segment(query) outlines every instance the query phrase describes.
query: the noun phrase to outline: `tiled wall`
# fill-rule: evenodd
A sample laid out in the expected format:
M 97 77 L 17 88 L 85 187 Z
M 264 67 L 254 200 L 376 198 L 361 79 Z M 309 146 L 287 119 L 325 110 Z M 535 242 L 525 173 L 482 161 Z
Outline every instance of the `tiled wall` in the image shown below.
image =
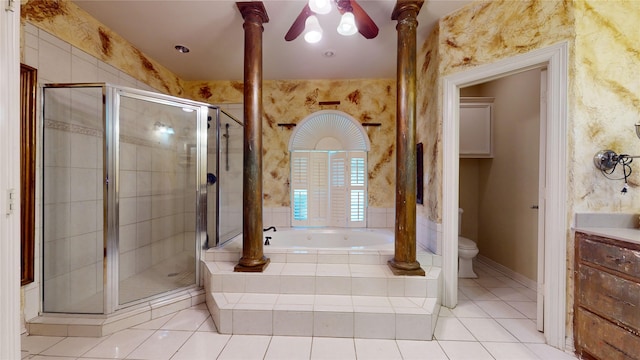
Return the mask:
M 395 225 L 395 208 L 384 208 L 368 207 L 367 220 L 367 227 L 372 228 L 393 228 Z M 263 207 L 263 223 L 264 227 L 274 226 L 279 227 L 291 227 L 291 207 Z

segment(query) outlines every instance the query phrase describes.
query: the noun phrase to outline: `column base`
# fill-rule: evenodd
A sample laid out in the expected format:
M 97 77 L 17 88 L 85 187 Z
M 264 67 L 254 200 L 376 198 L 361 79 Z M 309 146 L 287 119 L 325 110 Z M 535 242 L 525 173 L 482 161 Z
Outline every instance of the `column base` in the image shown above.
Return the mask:
M 253 262 L 249 264 L 242 264 L 242 258 L 239 263 L 234 267 L 234 272 L 263 272 L 267 267 L 270 262 L 270 258 L 263 257 L 262 259 Z
M 416 261 L 412 262 L 399 262 L 394 259 L 388 261 L 388 265 L 393 274 L 397 276 L 403 275 L 416 276 L 425 276 L 425 271 L 420 267 L 420 263 Z

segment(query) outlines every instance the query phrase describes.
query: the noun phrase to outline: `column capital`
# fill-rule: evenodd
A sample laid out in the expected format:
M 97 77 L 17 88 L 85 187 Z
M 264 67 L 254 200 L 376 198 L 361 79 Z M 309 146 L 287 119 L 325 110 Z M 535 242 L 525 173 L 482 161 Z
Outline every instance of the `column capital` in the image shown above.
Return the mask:
M 405 14 L 408 12 L 415 12 L 415 18 L 416 18 L 425 0 L 397 0 L 396 4 L 393 10 L 391 20 L 400 20 L 406 17 L 412 14 Z
M 269 18 L 265 7 L 262 1 L 252 1 L 250 2 L 235 2 L 244 20 L 247 21 L 250 16 L 253 15 L 259 19 L 261 23 L 265 23 L 269 22 Z

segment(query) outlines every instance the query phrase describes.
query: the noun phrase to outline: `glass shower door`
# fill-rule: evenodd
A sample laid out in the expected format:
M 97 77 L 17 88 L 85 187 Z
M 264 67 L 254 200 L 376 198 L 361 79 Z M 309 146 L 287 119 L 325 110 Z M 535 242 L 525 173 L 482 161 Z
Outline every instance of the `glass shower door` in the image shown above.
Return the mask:
M 133 94 L 121 93 L 118 107 L 119 119 L 118 154 L 116 158 L 119 217 L 118 232 L 118 304 L 125 304 L 191 285 L 196 284 L 197 205 L 197 190 L 200 183 L 198 168 L 198 123 L 200 114 L 205 108 Z
M 229 114 L 221 110 L 219 113 L 218 159 L 217 163 L 218 169 L 218 193 L 217 197 L 218 203 L 217 209 L 218 213 L 218 235 L 219 245 L 227 241 L 238 235 L 242 232 L 243 207 L 243 144 L 244 138 L 243 131 L 243 125 L 237 120 Z
M 103 277 L 104 254 L 103 181 L 104 114 L 103 107 L 104 89 L 102 85 L 81 87 L 44 87 L 43 92 L 43 207 L 43 312 L 103 313 L 104 284 Z

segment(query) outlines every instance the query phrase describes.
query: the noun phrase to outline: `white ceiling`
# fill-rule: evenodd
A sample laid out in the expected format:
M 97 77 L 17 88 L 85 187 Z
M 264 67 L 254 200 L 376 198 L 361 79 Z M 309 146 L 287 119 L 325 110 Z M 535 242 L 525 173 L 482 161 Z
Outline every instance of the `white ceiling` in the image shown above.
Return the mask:
M 144 53 L 169 69 L 185 80 L 242 80 L 244 43 L 243 19 L 237 8 L 235 1 L 221 0 L 73 0 L 76 4 L 127 40 Z M 330 14 L 317 16 L 324 31 L 323 38 L 318 44 L 307 44 L 302 35 L 288 43 L 283 37 L 304 6 L 306 0 L 263 0 L 269 19 L 264 25 L 263 40 L 263 79 L 321 79 L 396 78 L 397 22 L 390 19 L 396 0 L 363 0 L 357 1 L 377 24 L 380 31 L 376 38 L 368 40 L 359 34 L 348 37 L 338 35 L 335 29 L 339 21 L 339 13 L 334 8 Z M 423 6 L 418 17 L 418 47 L 422 43 L 438 19 L 471 2 L 459 0 L 427 0 Z M 191 51 L 186 54 L 179 54 L 173 47 L 178 44 L 188 46 Z M 327 57 L 322 54 L 328 51 L 334 52 L 335 56 Z

